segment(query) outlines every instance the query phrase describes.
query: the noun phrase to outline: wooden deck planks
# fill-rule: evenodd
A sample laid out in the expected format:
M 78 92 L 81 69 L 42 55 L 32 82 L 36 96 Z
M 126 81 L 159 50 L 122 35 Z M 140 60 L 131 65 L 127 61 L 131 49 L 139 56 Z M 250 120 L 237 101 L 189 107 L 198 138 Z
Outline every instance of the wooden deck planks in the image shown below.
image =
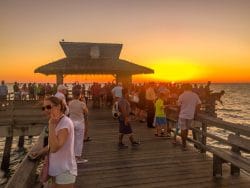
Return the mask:
M 135 138 L 140 140 L 141 144 L 138 148 L 131 147 L 126 136 L 124 140 L 130 147 L 124 150 L 118 150 L 117 146 L 118 134 L 118 122 L 112 119 L 110 110 L 91 110 L 89 120 L 90 125 L 89 130 L 90 134 L 93 140 L 84 144 L 84 158 L 89 159 L 88 163 L 78 165 L 77 187 L 139 187 L 186 187 L 236 187 L 248 187 L 250 183 L 250 176 L 243 173 L 238 177 L 230 177 L 229 168 L 224 168 L 223 177 L 220 179 L 214 179 L 212 176 L 212 158 L 204 154 L 199 154 L 193 147 L 191 143 L 189 146 L 189 150 L 184 152 L 181 150 L 180 146 L 173 146 L 170 139 L 154 137 L 154 130 L 146 128 L 146 124 L 134 122 L 132 123 L 135 134 Z

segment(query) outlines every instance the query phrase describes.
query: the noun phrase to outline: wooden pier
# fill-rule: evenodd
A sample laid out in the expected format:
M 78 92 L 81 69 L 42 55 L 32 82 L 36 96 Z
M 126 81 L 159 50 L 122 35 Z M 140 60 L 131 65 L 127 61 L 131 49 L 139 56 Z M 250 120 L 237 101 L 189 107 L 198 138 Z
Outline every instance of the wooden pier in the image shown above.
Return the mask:
M 171 139 L 164 137 L 154 137 L 154 129 L 147 128 L 146 124 L 135 121 L 132 124 L 136 139 L 142 144 L 138 147 L 132 147 L 125 136 L 124 142 L 129 145 L 128 149 L 119 150 L 117 145 L 118 139 L 118 122 L 112 118 L 110 109 L 90 109 L 89 120 L 89 135 L 93 140 L 84 144 L 84 150 L 83 154 L 84 158 L 88 159 L 88 163 L 78 164 L 78 172 L 76 188 L 113 187 L 141 187 L 145 188 L 158 187 L 199 187 L 249 187 L 250 183 L 250 175 L 246 172 L 241 170 L 240 176 L 232 176 L 230 173 L 230 166 L 227 164 L 223 164 L 223 176 L 219 178 L 213 177 L 213 160 L 212 155 L 206 152 L 206 137 L 212 136 L 207 131 L 207 126 L 211 126 L 216 121 L 212 118 L 202 117 L 204 121 L 202 125 L 201 135 L 201 151 L 194 148 L 193 143 L 189 143 L 187 151 L 182 151 L 180 145 L 173 146 Z M 20 165 L 21 169 L 19 168 L 6 186 L 8 188 L 17 186 L 20 187 L 36 187 L 30 183 L 31 175 L 35 176 L 34 169 L 38 165 L 27 160 L 27 156 Z M 228 126 L 230 130 L 247 135 L 249 134 L 249 129 L 245 127 L 237 129 L 234 125 L 223 123 Z M 217 121 L 218 126 L 222 126 L 223 122 Z M 28 166 L 32 166 L 32 168 L 25 168 Z M 24 176 L 24 171 L 28 174 Z M 24 182 L 21 185 L 20 181 Z
M 226 165 L 223 169 L 223 176 L 220 178 L 213 178 L 213 164 L 212 157 L 204 153 L 199 152 L 190 144 L 187 151 L 182 151 L 180 145 L 174 146 L 171 139 L 163 137 L 154 137 L 154 129 L 148 129 L 144 123 L 133 122 L 133 127 L 136 137 L 141 143 L 140 147 L 134 148 L 129 145 L 128 139 L 124 139 L 129 146 L 128 149 L 119 150 L 117 146 L 118 136 L 118 122 L 112 119 L 110 111 L 96 110 L 90 112 L 90 134 L 93 139 L 91 142 L 87 142 L 84 147 L 84 158 L 89 159 L 88 163 L 78 165 L 77 187 L 143 187 L 193 187 L 248 187 L 250 184 L 250 176 L 243 172 L 240 176 L 236 177 L 230 175 L 230 168 Z

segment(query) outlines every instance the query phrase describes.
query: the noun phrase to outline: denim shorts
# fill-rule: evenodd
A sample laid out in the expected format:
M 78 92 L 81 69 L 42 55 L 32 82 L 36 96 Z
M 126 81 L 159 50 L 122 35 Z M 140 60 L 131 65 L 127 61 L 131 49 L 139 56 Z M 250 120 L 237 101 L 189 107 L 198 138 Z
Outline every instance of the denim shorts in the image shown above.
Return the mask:
M 163 126 L 167 124 L 167 121 L 165 117 L 155 117 L 155 125 L 158 126 Z
M 127 125 L 125 125 L 125 121 L 120 118 L 118 118 L 119 122 L 119 133 L 124 134 L 131 134 L 133 132 L 131 127 L 130 123 Z

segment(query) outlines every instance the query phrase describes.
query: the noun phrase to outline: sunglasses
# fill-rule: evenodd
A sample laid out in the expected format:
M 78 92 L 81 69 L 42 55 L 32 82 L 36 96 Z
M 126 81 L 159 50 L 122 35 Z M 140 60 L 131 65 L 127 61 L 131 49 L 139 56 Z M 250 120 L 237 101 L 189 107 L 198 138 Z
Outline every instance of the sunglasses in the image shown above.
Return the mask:
M 51 110 L 52 108 L 52 106 L 50 105 L 45 105 L 47 106 L 43 106 L 42 109 L 44 111 L 46 110 L 44 109 Z

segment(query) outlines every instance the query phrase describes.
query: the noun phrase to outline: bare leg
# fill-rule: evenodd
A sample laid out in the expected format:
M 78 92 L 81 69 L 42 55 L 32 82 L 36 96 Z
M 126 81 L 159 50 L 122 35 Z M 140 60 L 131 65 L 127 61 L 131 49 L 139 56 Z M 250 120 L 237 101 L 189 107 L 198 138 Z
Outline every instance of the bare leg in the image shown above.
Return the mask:
M 123 141 L 124 134 L 120 133 L 119 134 L 119 144 L 122 144 L 122 139 Z
M 164 135 L 165 135 L 166 127 L 166 125 L 163 125 L 161 128 L 161 134 Z
M 182 142 L 183 149 L 186 149 L 186 143 L 188 132 L 187 128 L 186 130 L 181 130 L 181 134 Z
M 180 128 L 176 127 L 174 134 L 173 144 L 177 144 L 177 137 L 179 130 L 179 129 Z
M 159 136 L 160 136 L 161 132 L 161 127 L 158 125 L 154 126 L 156 127 L 156 135 Z
M 166 126 L 167 128 L 167 134 L 171 136 L 171 128 L 168 122 Z
M 134 139 L 133 135 L 131 134 L 129 137 L 130 142 L 133 144 L 135 142 Z
M 135 141 L 133 135 L 134 134 L 130 134 L 129 139 L 132 145 L 132 146 L 136 146 L 140 145 L 140 143 Z

